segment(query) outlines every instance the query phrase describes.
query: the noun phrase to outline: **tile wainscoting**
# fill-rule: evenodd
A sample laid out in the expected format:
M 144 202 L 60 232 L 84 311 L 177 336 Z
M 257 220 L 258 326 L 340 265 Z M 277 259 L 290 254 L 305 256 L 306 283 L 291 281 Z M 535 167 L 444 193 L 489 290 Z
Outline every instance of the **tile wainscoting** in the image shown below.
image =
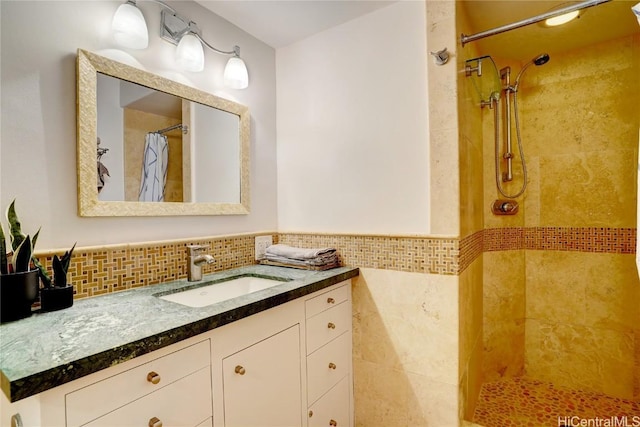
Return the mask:
M 423 236 L 392 236 L 292 233 L 262 233 L 220 236 L 168 241 L 76 248 L 69 269 L 69 276 L 75 288 L 75 298 L 83 298 L 186 277 L 187 244 L 204 244 L 209 246 L 216 262 L 203 268 L 206 273 L 254 264 L 254 236 L 272 234 L 276 242 L 302 247 L 337 247 L 342 265 L 420 273 L 447 275 L 460 275 L 482 252 L 526 249 L 631 254 L 635 253 L 636 229 L 622 228 L 513 227 L 481 230 L 461 239 L 454 238 Z M 50 272 L 53 255 L 61 251 L 36 252 L 39 259 Z

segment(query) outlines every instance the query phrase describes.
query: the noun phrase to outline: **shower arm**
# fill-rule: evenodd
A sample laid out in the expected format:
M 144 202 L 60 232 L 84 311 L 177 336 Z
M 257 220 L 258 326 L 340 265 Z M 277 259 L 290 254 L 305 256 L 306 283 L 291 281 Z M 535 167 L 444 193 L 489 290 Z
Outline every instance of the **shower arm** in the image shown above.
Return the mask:
M 499 27 L 470 35 L 461 34 L 461 43 L 463 47 L 467 43 L 522 27 L 532 24 L 554 17 L 559 16 L 564 14 L 594 6 L 611 1 L 612 0 L 589 0 L 544 13 L 536 16 Z

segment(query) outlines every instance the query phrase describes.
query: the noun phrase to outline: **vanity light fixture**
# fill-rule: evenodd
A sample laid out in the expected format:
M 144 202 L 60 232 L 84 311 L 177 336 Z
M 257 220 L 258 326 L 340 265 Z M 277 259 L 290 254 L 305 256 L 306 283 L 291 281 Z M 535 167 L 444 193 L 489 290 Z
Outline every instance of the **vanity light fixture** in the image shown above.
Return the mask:
M 217 53 L 231 56 L 224 70 L 224 82 L 226 86 L 235 89 L 243 89 L 248 87 L 248 73 L 245 63 L 240 57 L 240 49 L 237 45 L 230 51 L 224 51 L 214 47 L 202 38 L 200 30 L 194 22 L 180 16 L 175 9 L 160 0 L 150 0 L 162 6 L 160 35 L 165 40 L 177 45 L 176 54 L 176 61 L 182 70 L 197 72 L 204 70 L 204 54 L 203 45 Z M 144 17 L 136 4 L 136 0 L 127 0 L 124 4 L 120 5 L 113 18 L 112 28 L 116 42 L 122 46 L 134 49 L 145 49 L 148 45 L 148 31 Z
M 119 6 L 113 17 L 112 24 L 112 29 L 114 38 L 119 45 L 133 49 L 146 49 L 148 46 L 148 31 L 145 19 L 140 10 L 136 5 L 135 0 L 128 0 L 127 2 Z

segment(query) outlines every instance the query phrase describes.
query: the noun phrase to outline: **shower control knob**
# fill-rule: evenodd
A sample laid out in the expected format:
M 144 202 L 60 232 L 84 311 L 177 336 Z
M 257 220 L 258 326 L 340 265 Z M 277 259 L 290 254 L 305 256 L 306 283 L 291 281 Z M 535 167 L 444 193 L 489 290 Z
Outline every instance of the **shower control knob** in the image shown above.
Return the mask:
M 491 208 L 493 215 L 513 215 L 517 213 L 519 209 L 519 206 L 516 200 L 497 200 L 493 202 Z

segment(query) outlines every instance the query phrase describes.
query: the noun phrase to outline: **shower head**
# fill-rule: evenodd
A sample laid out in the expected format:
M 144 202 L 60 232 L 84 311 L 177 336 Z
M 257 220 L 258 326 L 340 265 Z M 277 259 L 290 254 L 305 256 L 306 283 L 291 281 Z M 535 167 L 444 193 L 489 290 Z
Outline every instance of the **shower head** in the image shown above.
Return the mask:
M 545 64 L 549 61 L 550 57 L 549 54 L 545 53 L 543 53 L 533 59 L 532 61 L 536 66 L 540 66 Z
M 514 92 L 517 92 L 519 86 L 519 82 L 521 77 L 524 73 L 527 68 L 533 64 L 540 66 L 545 64 L 549 61 L 550 57 L 548 53 L 542 53 L 534 58 L 523 67 L 517 76 L 515 81 L 514 88 Z

